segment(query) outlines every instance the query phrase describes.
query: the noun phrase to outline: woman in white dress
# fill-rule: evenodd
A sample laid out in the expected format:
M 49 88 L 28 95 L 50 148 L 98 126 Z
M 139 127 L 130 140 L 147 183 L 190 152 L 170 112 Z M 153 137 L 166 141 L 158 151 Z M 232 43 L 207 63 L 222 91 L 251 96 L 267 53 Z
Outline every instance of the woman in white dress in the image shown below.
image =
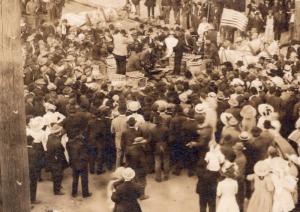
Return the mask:
M 293 176 L 291 172 L 287 161 L 279 157 L 272 159 L 272 173 L 271 178 L 274 185 L 275 189 L 273 200 L 273 212 L 287 212 L 291 211 L 295 208 L 295 204 L 293 196 L 293 193 L 296 192 L 297 180 L 295 176 Z
M 240 212 L 239 207 L 236 200 L 236 195 L 238 191 L 238 184 L 236 180 L 234 180 L 235 174 L 235 170 L 233 165 L 223 170 L 224 168 L 223 166 L 222 171 L 224 174 L 225 179 L 219 182 L 217 188 L 217 196 L 219 199 L 216 212 Z
M 264 38 L 266 42 L 270 43 L 274 41 L 274 18 L 272 10 L 269 10 L 268 15 L 266 18 L 266 24 Z

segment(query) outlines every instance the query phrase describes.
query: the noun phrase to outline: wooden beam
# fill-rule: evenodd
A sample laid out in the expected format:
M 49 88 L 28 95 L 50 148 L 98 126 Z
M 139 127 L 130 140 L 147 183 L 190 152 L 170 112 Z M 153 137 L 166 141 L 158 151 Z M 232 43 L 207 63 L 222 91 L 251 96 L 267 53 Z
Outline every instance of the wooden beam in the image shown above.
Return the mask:
M 23 63 L 20 36 L 20 20 L 21 16 L 20 5 L 20 0 L 0 0 L 0 154 L 1 176 L 2 212 L 30 212 L 28 161 L 26 142 L 24 95 L 24 90 L 22 69 Z
M 296 0 L 295 3 L 295 24 L 294 29 L 295 31 L 294 35 L 296 40 L 300 41 L 300 0 Z

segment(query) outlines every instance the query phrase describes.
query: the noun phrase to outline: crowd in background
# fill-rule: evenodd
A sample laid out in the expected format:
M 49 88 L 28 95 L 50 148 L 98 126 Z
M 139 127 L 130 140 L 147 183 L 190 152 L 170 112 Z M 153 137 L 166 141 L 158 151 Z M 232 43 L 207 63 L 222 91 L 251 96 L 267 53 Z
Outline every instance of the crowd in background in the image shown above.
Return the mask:
M 116 170 L 108 189 L 112 200 L 111 207 L 114 212 L 128 211 L 133 212 L 141 210 L 137 199 L 143 200 L 149 198 L 146 191 L 147 179 L 154 173 L 155 180 L 160 183 L 181 174 L 186 169 L 189 177 L 194 175 L 198 176 L 197 190 L 201 212 L 208 206 L 211 212 L 260 211 L 286 212 L 296 210 L 298 187 L 298 145 L 300 141 L 300 124 L 299 117 L 300 101 L 299 48 L 296 42 L 286 43 L 286 53 L 278 52 L 272 55 L 260 56 L 258 63 L 246 64 L 242 61 L 230 62 L 221 62 L 218 51 L 221 46 L 233 49 L 238 48 L 237 42 L 226 36 L 221 44 L 217 37 L 219 26 L 214 22 L 217 15 L 201 16 L 197 13 L 198 22 L 174 27 L 141 23 L 127 31 L 121 24 L 111 24 L 104 27 L 86 25 L 79 27 L 70 26 L 66 20 L 43 23 L 35 30 L 30 30 L 25 23 L 22 27 L 22 37 L 24 45 L 24 75 L 28 144 L 30 164 L 31 196 L 32 203 L 36 203 L 36 194 L 37 182 L 41 180 L 43 168 L 52 175 L 54 195 L 63 195 L 61 184 L 66 167 L 71 166 L 73 182 L 71 195 L 77 197 L 79 177 L 81 181 L 83 198 L 92 196 L 88 185 L 89 174 L 100 175 L 107 171 Z M 290 10 L 288 4 L 279 6 L 274 2 L 268 7 L 267 2 L 254 7 L 254 3 L 248 5 L 250 18 L 249 29 L 246 33 L 239 35 L 251 40 L 253 36 L 265 36 L 271 9 L 278 12 L 274 15 L 274 41 L 278 20 L 286 27 Z M 114 67 L 117 74 L 125 75 L 131 72 L 142 72 L 148 79 L 147 85 L 139 83 L 137 87 L 121 82 L 111 82 L 108 77 Z M 194 72 L 183 64 L 187 55 L 199 56 L 201 61 L 207 61 Z M 166 24 L 169 12 L 163 0 L 161 4 Z M 182 3 L 181 15 L 193 13 L 183 11 L 186 3 Z M 284 12 L 284 20 L 275 18 Z M 202 25 L 210 26 L 202 32 Z M 161 70 L 171 69 L 165 73 Z M 170 58 L 174 58 L 173 66 Z

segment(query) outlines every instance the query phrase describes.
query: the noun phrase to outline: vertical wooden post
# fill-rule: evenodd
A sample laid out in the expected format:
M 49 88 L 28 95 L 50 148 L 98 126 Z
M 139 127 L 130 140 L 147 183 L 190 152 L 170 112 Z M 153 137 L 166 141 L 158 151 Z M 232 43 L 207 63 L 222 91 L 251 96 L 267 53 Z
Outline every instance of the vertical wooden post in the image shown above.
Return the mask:
M 21 16 L 20 5 L 20 0 L 0 0 L 0 145 L 1 185 L 2 208 L 2 212 L 30 212 L 29 187 L 28 159 L 26 143 L 24 95 L 24 90 L 22 68 L 23 63 L 20 36 L 20 20 Z
M 295 31 L 294 35 L 296 40 L 300 41 L 300 0 L 296 0 L 295 3 L 295 24 L 294 29 Z

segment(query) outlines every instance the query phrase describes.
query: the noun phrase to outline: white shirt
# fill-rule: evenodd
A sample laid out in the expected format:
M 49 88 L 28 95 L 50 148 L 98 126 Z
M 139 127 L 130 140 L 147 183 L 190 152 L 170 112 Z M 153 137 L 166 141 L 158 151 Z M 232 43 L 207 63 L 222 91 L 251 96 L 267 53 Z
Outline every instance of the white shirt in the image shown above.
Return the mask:
M 222 153 L 218 147 L 217 149 L 213 149 L 206 153 L 205 160 L 208 164 L 207 165 L 207 170 L 212 171 L 216 171 L 216 172 L 220 170 L 221 166 L 221 164 L 225 161 L 225 157 Z
M 177 39 L 172 35 L 168 36 L 165 40 L 166 47 L 167 47 L 166 51 L 166 55 L 165 57 L 167 58 L 171 56 L 173 52 L 173 48 L 177 45 L 178 41 L 178 39 Z

